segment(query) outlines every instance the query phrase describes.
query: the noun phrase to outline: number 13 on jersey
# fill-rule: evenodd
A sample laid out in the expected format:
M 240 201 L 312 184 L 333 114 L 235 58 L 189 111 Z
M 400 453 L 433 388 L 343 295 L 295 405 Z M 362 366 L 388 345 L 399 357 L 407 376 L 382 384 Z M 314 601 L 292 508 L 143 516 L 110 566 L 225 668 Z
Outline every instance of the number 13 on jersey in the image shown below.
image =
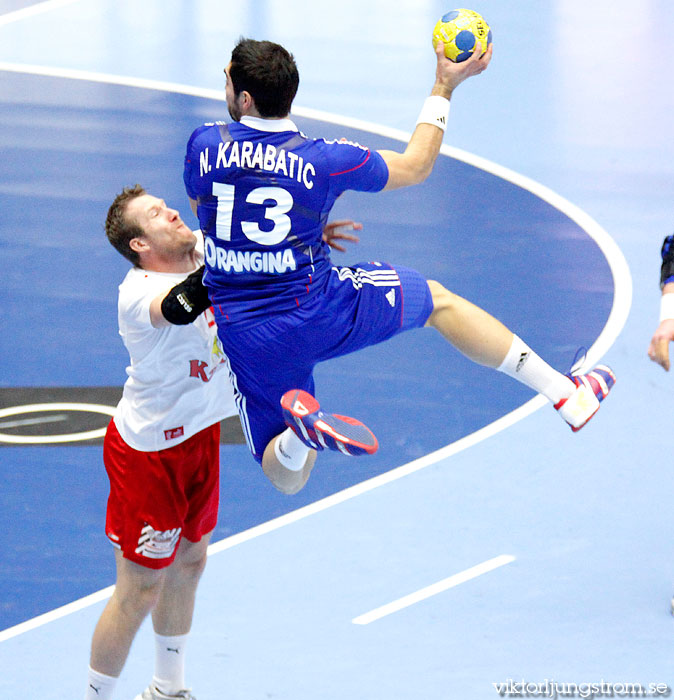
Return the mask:
M 264 218 L 271 221 L 273 225 L 270 231 L 262 231 L 256 221 L 241 221 L 241 229 L 245 236 L 250 240 L 262 245 L 277 245 L 285 239 L 291 230 L 291 220 L 287 214 L 293 206 L 293 198 L 289 191 L 279 187 L 259 187 L 250 191 L 245 199 L 246 203 L 264 206 Z M 231 240 L 232 218 L 236 194 L 234 185 L 219 183 L 213 183 L 212 192 L 217 199 L 216 237 L 223 240 Z

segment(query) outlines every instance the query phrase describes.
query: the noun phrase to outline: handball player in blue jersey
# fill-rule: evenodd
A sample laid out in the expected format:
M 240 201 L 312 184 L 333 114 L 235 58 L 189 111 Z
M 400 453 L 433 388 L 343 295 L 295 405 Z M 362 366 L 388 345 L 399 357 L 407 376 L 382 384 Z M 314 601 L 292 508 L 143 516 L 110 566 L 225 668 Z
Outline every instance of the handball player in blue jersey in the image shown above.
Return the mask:
M 375 151 L 351 142 L 306 138 L 288 116 L 300 81 L 295 61 L 285 48 L 272 42 L 240 39 L 225 70 L 227 107 L 233 123 L 217 122 L 198 127 L 189 138 L 184 167 L 184 184 L 205 237 L 205 283 L 214 308 L 220 337 L 229 362 L 238 407 L 247 444 L 269 478 L 282 492 L 295 493 L 307 482 L 317 451 L 327 448 L 353 455 L 374 453 L 379 445 L 374 435 L 360 420 L 323 411 L 314 395 L 313 368 L 319 362 L 381 342 L 405 330 L 431 325 L 469 359 L 509 374 L 549 398 L 575 431 L 594 414 L 615 380 L 611 371 L 603 366 L 586 375 L 570 377 L 551 368 L 504 325 L 484 311 L 409 268 L 377 262 L 338 267 L 331 262 L 328 245 L 322 240 L 322 231 L 336 198 L 346 190 L 375 192 L 419 184 L 430 174 L 442 143 L 453 92 L 460 83 L 488 68 L 493 49 L 457 64 L 444 57 L 444 45 L 438 44 L 435 82 L 404 152 Z

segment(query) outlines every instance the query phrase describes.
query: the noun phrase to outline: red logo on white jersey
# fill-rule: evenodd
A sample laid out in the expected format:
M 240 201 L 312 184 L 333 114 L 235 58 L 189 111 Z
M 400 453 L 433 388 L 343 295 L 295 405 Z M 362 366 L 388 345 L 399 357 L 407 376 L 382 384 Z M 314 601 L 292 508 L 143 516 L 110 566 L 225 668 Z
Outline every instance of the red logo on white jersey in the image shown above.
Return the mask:
M 208 382 L 210 380 L 210 376 L 205 371 L 208 367 L 208 363 L 203 361 L 197 360 L 190 360 L 190 377 L 195 377 L 200 379 L 204 382 Z
M 183 425 L 175 428 L 166 430 L 164 431 L 165 439 L 170 440 L 178 438 L 184 436 L 184 430 Z

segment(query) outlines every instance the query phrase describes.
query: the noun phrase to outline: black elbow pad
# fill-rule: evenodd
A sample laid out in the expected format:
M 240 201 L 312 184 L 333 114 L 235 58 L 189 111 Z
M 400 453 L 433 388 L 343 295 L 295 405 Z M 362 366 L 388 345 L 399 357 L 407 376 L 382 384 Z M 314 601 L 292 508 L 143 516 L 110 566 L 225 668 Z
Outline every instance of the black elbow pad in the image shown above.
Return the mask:
M 211 305 L 206 288 L 203 284 L 202 279 L 205 267 L 201 267 L 192 273 L 182 282 L 171 289 L 161 302 L 161 310 L 164 317 L 169 323 L 176 325 L 186 325 L 193 322 L 197 317 Z

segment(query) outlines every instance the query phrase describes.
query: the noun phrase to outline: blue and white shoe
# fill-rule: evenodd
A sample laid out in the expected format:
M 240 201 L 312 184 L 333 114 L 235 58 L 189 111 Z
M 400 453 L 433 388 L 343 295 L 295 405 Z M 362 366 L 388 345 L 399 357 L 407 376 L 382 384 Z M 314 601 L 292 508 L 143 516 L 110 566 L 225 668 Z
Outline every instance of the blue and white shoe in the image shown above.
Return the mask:
M 301 390 L 291 390 L 282 395 L 281 402 L 285 422 L 305 445 L 315 450 L 331 449 L 352 456 L 375 453 L 378 448 L 377 438 L 362 422 L 350 417 L 327 413 L 321 410 L 319 402 L 308 392 Z
M 608 395 L 616 380 L 614 373 L 608 366 L 599 365 L 586 374 L 573 374 L 573 370 L 567 375 L 575 385 L 576 389 L 571 396 L 558 402 L 554 407 L 575 433 L 581 429 L 594 415 L 599 409 L 599 405 Z

